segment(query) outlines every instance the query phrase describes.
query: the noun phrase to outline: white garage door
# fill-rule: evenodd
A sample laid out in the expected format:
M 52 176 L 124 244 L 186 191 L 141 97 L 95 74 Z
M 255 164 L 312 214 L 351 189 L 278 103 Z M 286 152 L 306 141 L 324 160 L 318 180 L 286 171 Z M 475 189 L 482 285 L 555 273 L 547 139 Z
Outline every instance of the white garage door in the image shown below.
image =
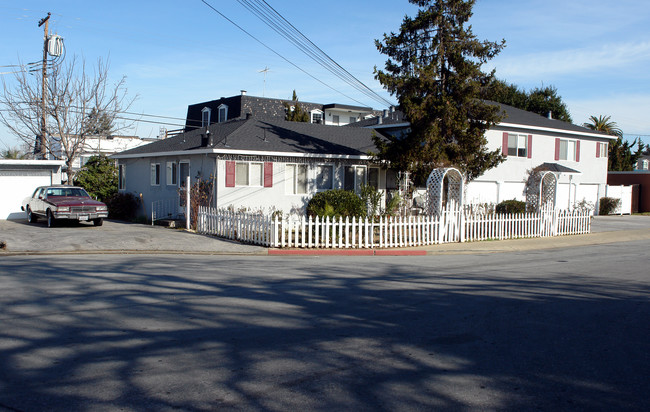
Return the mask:
M 41 171 L 0 171 L 0 193 L 3 193 L 0 197 L 0 219 L 19 219 L 26 218 L 25 213 L 21 211 L 21 207 L 23 199 L 31 195 L 37 186 L 48 185 L 52 184 L 52 175 L 50 170 L 43 170 Z

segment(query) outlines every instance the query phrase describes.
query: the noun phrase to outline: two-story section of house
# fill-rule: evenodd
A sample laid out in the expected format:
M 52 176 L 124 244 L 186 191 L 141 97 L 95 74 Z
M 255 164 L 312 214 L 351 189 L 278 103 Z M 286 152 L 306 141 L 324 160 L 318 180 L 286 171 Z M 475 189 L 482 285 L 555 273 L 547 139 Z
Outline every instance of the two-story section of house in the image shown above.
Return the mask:
M 495 168 L 487 171 L 467 185 L 466 203 L 498 203 L 505 200 L 515 199 L 525 201 L 529 175 L 535 172 L 552 172 L 558 180 L 555 207 L 566 209 L 588 202 L 595 207 L 601 197 L 605 196 L 605 188 L 607 181 L 608 145 L 615 137 L 580 126 L 546 117 L 509 106 L 491 102 L 500 107 L 504 115 L 502 121 L 486 132 L 488 150 L 500 150 L 505 157 L 505 161 Z M 389 112 L 378 118 L 367 119 L 353 126 L 372 128 L 394 135 L 408 131 L 409 123 L 398 113 Z

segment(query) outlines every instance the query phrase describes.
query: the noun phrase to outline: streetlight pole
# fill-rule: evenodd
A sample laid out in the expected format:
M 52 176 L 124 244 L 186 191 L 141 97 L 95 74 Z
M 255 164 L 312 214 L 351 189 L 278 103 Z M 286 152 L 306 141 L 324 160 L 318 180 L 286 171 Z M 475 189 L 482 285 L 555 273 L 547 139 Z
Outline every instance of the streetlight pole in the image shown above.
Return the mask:
M 47 62 L 47 53 L 49 29 L 49 19 L 52 14 L 48 12 L 48 16 L 40 20 L 38 26 L 40 27 L 44 25 L 44 45 L 43 50 L 42 73 L 42 85 L 41 108 L 41 126 L 40 145 L 38 157 L 42 159 L 46 159 L 46 90 L 47 72 L 46 74 Z

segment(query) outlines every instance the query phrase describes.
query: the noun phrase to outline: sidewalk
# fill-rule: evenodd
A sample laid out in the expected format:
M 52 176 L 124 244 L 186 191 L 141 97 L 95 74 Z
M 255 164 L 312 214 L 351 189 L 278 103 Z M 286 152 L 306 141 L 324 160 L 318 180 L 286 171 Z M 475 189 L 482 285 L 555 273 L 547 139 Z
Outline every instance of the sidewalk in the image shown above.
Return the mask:
M 304 255 L 405 256 L 451 254 L 484 254 L 586 246 L 611 243 L 650 240 L 650 216 L 605 216 L 592 219 L 592 234 L 555 237 L 456 243 L 404 248 L 384 249 L 276 249 L 250 245 L 173 229 L 112 221 L 105 222 L 104 226 L 72 225 L 48 229 L 43 223 L 28 224 L 24 221 L 0 221 L 0 243 L 5 242 L 6 246 L 0 249 L 0 256 L 7 255 L 68 254 L 130 254 L 199 254 L 222 255 Z

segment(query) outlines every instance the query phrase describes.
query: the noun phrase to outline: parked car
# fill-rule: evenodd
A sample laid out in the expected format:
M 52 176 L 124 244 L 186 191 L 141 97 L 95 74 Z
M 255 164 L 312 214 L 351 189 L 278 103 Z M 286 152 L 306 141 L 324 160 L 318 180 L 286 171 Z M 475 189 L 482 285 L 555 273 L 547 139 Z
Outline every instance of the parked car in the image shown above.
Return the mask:
M 24 199 L 21 209 L 27 213 L 29 223 L 35 222 L 40 218 L 47 218 L 47 226 L 52 228 L 57 220 L 61 220 L 92 221 L 95 226 L 102 226 L 104 218 L 108 217 L 108 210 L 106 204 L 93 199 L 82 187 L 56 185 L 58 186 L 42 186 L 37 188 L 33 193 L 31 197 Z

